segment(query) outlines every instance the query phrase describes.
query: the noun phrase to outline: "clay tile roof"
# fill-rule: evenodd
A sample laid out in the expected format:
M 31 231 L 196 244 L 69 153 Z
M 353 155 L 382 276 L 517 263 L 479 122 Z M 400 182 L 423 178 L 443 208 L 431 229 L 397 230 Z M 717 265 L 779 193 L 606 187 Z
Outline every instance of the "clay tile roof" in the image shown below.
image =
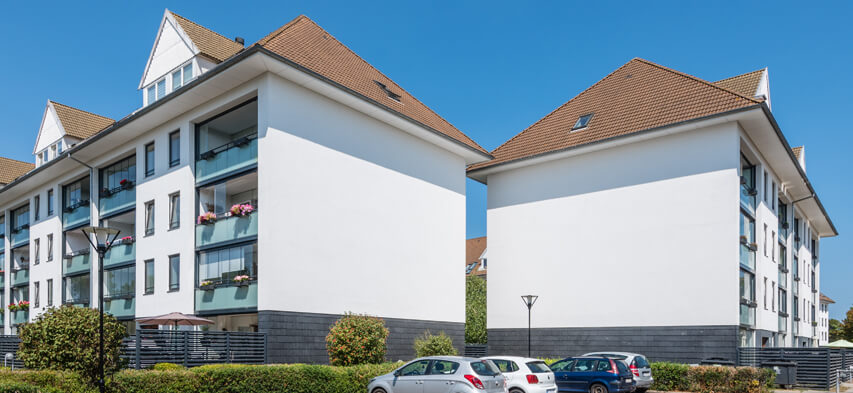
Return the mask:
M 10 183 L 31 170 L 35 168 L 34 164 L 3 157 L 0 157 L 0 185 L 5 185 Z
M 486 248 L 487 242 L 487 237 L 482 237 L 467 239 L 466 242 L 466 265 L 474 262 L 478 261 L 480 257 Z
M 58 117 L 67 135 L 81 139 L 85 139 L 112 125 L 115 121 L 112 119 L 58 103 L 54 101 L 50 101 L 53 105 L 56 111 Z
M 307 17 L 302 15 L 261 39 L 256 44 L 325 78 L 392 111 L 399 113 L 470 147 L 483 153 L 488 153 L 475 142 L 360 57 Z M 390 98 L 396 94 L 397 100 Z
M 793 147 L 792 150 L 793 153 L 797 159 L 800 159 L 802 154 L 803 146 L 799 146 L 797 147 Z
M 748 97 L 755 97 L 764 69 L 755 71 L 714 82 L 715 85 L 731 90 Z
M 470 166 L 469 172 L 499 164 L 561 150 L 599 141 L 756 105 L 762 101 L 735 92 L 695 77 L 673 70 L 636 57 L 491 152 L 495 159 Z M 586 127 L 572 132 L 572 128 L 581 115 L 594 114 Z
M 174 16 L 176 21 L 201 52 L 201 53 L 214 60 L 221 62 L 244 49 L 242 45 L 215 32 L 170 11 L 168 11 Z
M 833 304 L 836 302 L 830 298 L 822 293 L 820 293 L 820 302 L 822 303 L 826 303 Z

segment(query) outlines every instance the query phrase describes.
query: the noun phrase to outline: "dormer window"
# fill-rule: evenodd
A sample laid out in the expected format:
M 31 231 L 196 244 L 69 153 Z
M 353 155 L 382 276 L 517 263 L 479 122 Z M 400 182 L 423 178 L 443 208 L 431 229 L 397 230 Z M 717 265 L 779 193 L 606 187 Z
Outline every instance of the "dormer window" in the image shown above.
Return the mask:
M 172 91 L 174 91 L 181 87 L 185 84 L 192 80 L 193 76 L 193 64 L 189 63 L 172 73 Z
M 148 100 L 147 104 L 149 105 L 160 99 L 164 97 L 166 93 L 166 80 L 167 79 L 163 78 L 151 85 L 147 90 L 147 96 Z
M 587 126 L 591 119 L 593 115 L 594 114 L 591 113 L 580 116 L 574 125 L 571 130 L 573 131 L 581 129 L 587 127 Z

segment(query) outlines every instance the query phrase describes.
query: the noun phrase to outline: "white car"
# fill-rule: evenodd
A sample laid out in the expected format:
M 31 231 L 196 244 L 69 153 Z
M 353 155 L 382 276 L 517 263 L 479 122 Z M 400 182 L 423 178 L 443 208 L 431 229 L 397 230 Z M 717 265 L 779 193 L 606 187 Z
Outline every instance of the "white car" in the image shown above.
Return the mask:
M 554 374 L 545 362 L 539 359 L 511 356 L 490 356 L 482 358 L 490 360 L 495 364 L 507 380 L 507 385 L 509 393 L 557 393 L 557 387 Z
M 455 356 L 432 356 L 416 359 L 404 365 L 392 372 L 372 379 L 367 386 L 367 393 L 507 393 L 506 381 L 495 364 L 487 360 Z

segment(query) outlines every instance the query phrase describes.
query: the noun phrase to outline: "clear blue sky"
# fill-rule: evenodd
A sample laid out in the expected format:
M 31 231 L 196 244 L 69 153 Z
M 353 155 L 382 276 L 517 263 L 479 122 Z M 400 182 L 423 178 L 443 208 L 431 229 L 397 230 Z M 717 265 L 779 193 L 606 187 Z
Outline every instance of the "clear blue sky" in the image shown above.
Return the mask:
M 853 208 L 850 202 L 853 137 L 850 124 L 853 53 L 851 49 L 853 2 L 788 3 L 742 2 L 689 6 L 690 2 L 521 2 L 469 1 L 431 2 L 275 1 L 267 3 L 231 1 L 191 2 L 74 2 L 50 3 L 14 2 L 3 5 L 5 18 L 0 26 L 0 112 L 4 137 L 0 155 L 29 161 L 46 99 L 51 99 L 119 119 L 141 105 L 141 94 L 136 89 L 165 7 L 227 36 L 243 36 L 249 44 L 300 14 L 304 13 L 486 148 L 491 150 L 633 57 L 642 57 L 710 81 L 765 67 L 770 69 L 773 110 L 788 140 L 795 145 L 806 145 L 808 174 L 842 235 L 822 242 L 822 290 L 838 302 L 831 310 L 836 319 L 853 303 L 853 260 L 844 250 L 853 222 Z M 485 235 L 485 187 L 469 180 L 467 234 L 471 237 Z

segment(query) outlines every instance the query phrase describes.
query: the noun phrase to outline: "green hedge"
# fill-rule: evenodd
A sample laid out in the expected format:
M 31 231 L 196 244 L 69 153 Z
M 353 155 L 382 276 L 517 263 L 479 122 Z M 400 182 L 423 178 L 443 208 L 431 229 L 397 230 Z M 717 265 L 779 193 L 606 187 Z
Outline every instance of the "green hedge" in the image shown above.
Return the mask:
M 654 362 L 650 364 L 654 381 L 650 389 L 660 391 L 688 391 L 690 387 L 688 377 L 688 373 L 690 366 L 685 364 L 664 362 Z
M 698 366 L 690 366 L 683 364 L 660 362 L 651 363 L 654 382 L 650 389 L 660 391 L 686 391 L 704 393 L 768 393 L 772 391 L 776 373 L 769 369 L 746 367 Z

